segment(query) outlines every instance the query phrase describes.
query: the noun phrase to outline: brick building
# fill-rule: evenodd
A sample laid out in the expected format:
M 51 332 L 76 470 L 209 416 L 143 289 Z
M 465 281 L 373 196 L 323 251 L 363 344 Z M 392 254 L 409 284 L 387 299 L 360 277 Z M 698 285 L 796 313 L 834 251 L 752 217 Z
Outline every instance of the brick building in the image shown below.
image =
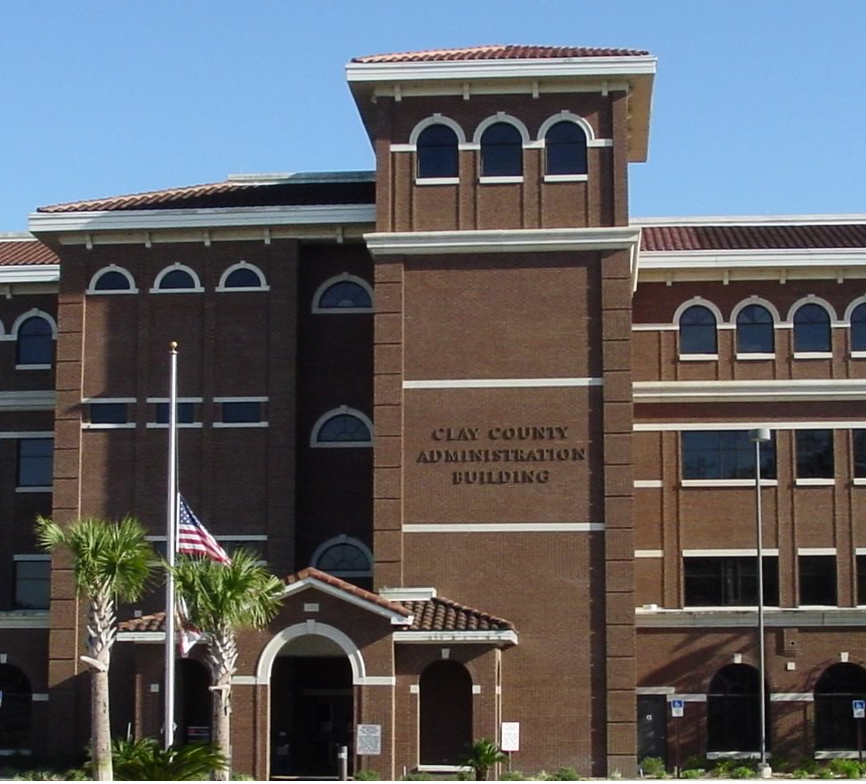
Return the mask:
M 181 491 L 224 545 L 253 547 L 287 583 L 285 605 L 266 633 L 244 633 L 234 692 L 235 765 L 254 774 L 332 775 L 337 745 L 351 745 L 351 765 L 398 777 L 406 770 L 452 771 L 470 738 L 499 738 L 502 721 L 521 723 L 515 767 L 528 771 L 571 766 L 586 774 L 633 771 L 637 755 L 673 755 L 675 723 L 681 754 L 751 755 L 757 747 L 755 457 L 746 430 L 768 426 L 774 437 L 762 455 L 769 735 L 775 755 L 852 755 L 856 740 L 849 700 L 866 692 L 864 613 L 866 581 L 866 422 L 857 409 L 866 393 L 866 220 L 865 216 L 633 220 L 628 214 L 628 165 L 646 160 L 655 58 L 641 51 L 535 47 L 485 47 L 359 58 L 347 66 L 350 86 L 375 152 L 376 171 L 233 177 L 221 183 L 44 207 L 31 216 L 32 237 L 0 238 L 0 525 L 0 749 L 74 755 L 88 741 L 88 679 L 79 660 L 83 619 L 66 562 L 41 556 L 32 537 L 32 518 L 137 515 L 164 541 L 168 343 L 180 341 Z M 160 732 L 163 619 L 157 594 L 126 611 L 112 665 L 115 731 Z M 207 676 L 195 650 L 179 669 L 178 731 L 190 740 L 208 733 Z M 357 725 L 379 726 L 380 754 L 356 755 Z M 668 717 L 672 697 L 686 700 L 684 719 Z

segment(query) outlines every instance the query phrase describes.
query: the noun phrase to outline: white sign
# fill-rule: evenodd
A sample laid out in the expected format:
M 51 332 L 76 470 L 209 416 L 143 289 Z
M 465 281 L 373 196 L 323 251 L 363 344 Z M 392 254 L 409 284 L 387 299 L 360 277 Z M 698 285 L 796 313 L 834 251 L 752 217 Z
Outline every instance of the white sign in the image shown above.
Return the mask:
M 356 731 L 356 753 L 359 755 L 381 755 L 381 725 L 371 724 L 358 724 Z
M 862 700 L 852 700 L 853 718 L 858 719 L 866 718 L 866 701 Z
M 684 700 L 680 699 L 674 699 L 670 701 L 671 711 L 671 716 L 676 718 L 683 717 L 684 713 Z
M 501 726 L 501 750 L 507 752 L 517 752 L 520 748 L 520 722 L 503 722 Z

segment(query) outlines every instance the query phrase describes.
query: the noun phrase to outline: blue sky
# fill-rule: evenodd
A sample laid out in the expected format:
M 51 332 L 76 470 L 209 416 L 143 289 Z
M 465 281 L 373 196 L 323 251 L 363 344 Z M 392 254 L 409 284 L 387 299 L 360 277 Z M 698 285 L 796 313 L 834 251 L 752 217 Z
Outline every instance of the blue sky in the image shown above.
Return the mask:
M 38 205 L 220 180 L 230 173 L 357 169 L 372 168 L 372 152 L 345 83 L 344 64 L 354 55 L 488 43 L 522 43 L 647 48 L 659 57 L 648 163 L 631 166 L 631 210 L 635 216 L 866 212 L 866 78 L 862 64 L 862 36 L 866 26 L 866 3 L 853 0 L 682 0 L 676 3 L 659 0 L 495 0 L 236 0 L 86 0 L 0 0 L 0 232 L 26 229 L 26 215 Z

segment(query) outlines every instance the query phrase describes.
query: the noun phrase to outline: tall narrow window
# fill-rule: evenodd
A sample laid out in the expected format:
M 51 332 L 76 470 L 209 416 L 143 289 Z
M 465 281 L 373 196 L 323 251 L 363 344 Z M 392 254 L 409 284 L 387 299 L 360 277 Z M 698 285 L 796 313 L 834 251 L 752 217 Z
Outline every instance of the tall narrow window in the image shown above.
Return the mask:
M 15 588 L 14 605 L 15 609 L 28 610 L 45 610 L 49 608 L 50 596 L 50 560 L 46 557 L 37 556 L 32 558 L 16 556 L 15 565 Z
M 417 178 L 422 179 L 452 177 L 457 177 L 459 169 L 458 144 L 458 138 L 454 130 L 444 124 L 438 123 L 429 126 L 420 133 L 416 144 L 417 166 Z
M 866 351 L 866 302 L 856 307 L 851 315 L 850 324 L 851 351 Z
M 679 334 L 680 342 L 679 351 L 681 355 L 698 354 L 713 355 L 717 354 L 717 324 L 713 312 L 704 306 L 696 305 L 690 307 L 683 312 L 679 321 Z
M 759 693 L 760 679 L 758 671 L 753 667 L 743 664 L 730 664 L 720 669 L 711 682 L 707 699 L 707 750 L 713 752 L 745 752 L 758 750 L 760 743 L 760 700 Z M 766 727 L 771 727 L 768 709 Z
M 743 354 L 774 353 L 774 325 L 773 318 L 768 309 L 760 305 L 749 305 L 742 309 L 737 316 L 737 352 Z
M 834 464 L 833 431 L 829 429 L 822 429 L 818 430 L 803 430 L 795 431 L 796 460 L 796 479 L 829 479 L 834 477 Z
M 545 136 L 545 174 L 553 175 L 586 174 L 588 170 L 587 163 L 587 140 L 585 132 L 577 123 L 569 121 L 561 121 L 550 127 Z
M 53 360 L 54 343 L 52 326 L 44 317 L 34 316 L 27 319 L 19 326 L 17 334 L 17 365 L 51 365 Z
M 834 555 L 826 556 L 820 555 L 816 556 L 800 555 L 798 559 L 799 575 L 799 605 L 837 606 L 836 568 L 836 559 Z
M 51 488 L 53 481 L 53 438 L 29 438 L 18 441 L 18 488 Z
M 862 429 L 857 429 L 852 431 L 853 469 L 853 474 L 855 478 L 866 478 L 866 430 Z
M 29 680 L 20 669 L 10 664 L 4 662 L 0 667 L 0 691 L 3 695 L 0 711 L 0 747 L 5 753 L 16 752 L 30 753 L 32 749 L 32 731 L 31 727 L 32 705 L 32 693 Z
M 820 751 L 854 751 L 857 747 L 857 722 L 862 720 L 853 719 L 852 701 L 866 699 L 866 670 L 852 663 L 837 663 L 827 668 L 817 682 L 814 695 L 815 713 L 814 731 L 816 749 Z
M 794 316 L 794 352 L 830 352 L 832 347 L 830 317 L 826 309 L 818 304 L 811 303 L 800 306 Z
M 518 129 L 512 124 L 505 122 L 498 122 L 489 126 L 484 132 L 481 139 L 481 176 L 485 177 L 502 176 L 522 176 L 523 170 L 523 158 L 522 138 Z
M 420 763 L 424 765 L 458 765 L 472 741 L 472 680 L 465 667 L 455 660 L 440 660 L 428 665 L 420 677 Z

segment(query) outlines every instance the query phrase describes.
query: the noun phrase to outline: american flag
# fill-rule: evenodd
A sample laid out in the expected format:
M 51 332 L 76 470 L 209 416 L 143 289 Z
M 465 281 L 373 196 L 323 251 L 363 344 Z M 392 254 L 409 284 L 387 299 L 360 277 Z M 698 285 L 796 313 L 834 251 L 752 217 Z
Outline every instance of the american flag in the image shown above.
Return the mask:
M 230 564 L 231 560 L 226 552 L 198 519 L 184 499 L 180 496 L 178 526 L 177 549 L 180 553 L 203 556 L 224 564 Z

